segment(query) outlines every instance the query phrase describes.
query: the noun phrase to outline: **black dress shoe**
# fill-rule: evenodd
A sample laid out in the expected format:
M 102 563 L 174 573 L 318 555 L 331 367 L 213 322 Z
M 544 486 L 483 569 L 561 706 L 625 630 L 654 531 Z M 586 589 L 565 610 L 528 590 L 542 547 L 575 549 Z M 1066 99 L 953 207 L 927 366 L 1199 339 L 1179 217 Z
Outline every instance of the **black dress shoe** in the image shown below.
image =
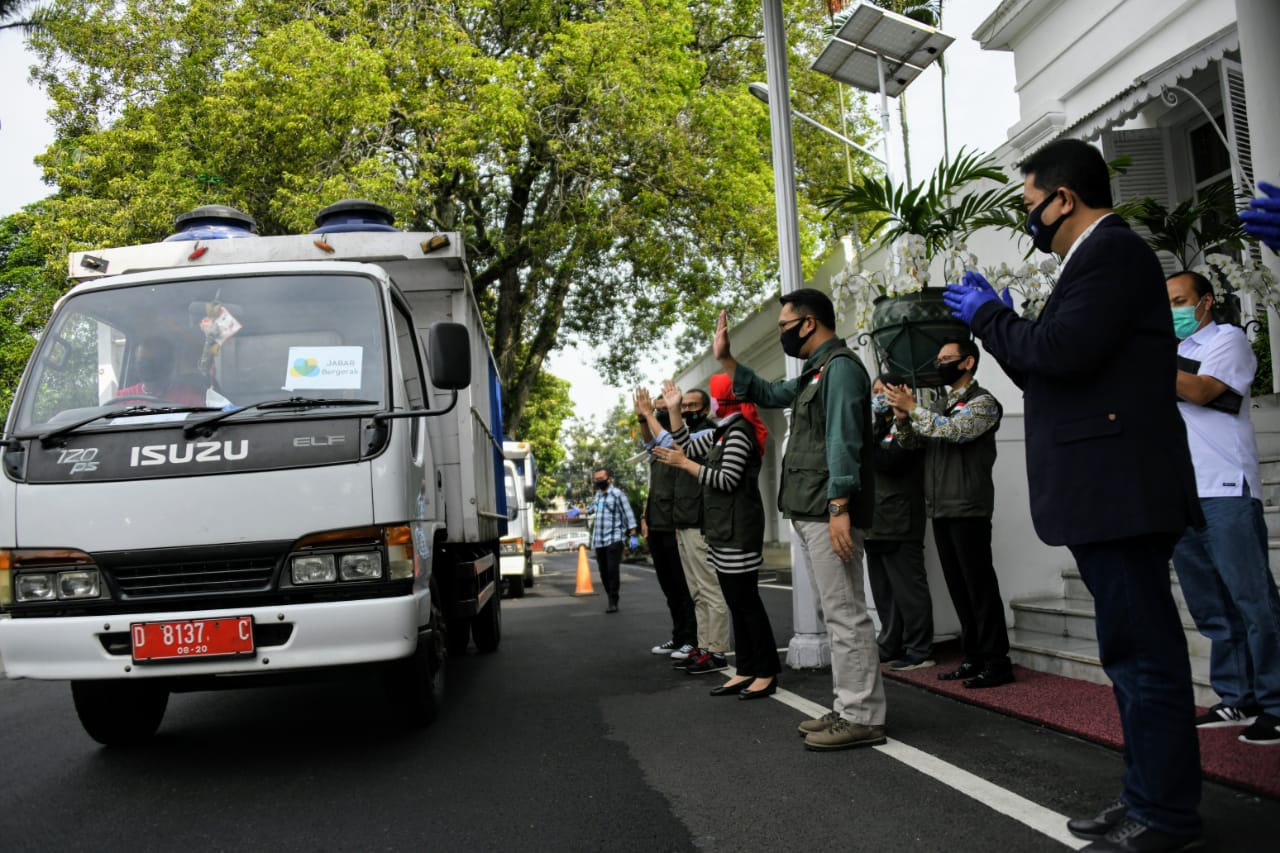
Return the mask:
M 974 663 L 966 661 L 953 671 L 941 673 L 937 676 L 939 680 L 945 681 L 949 681 L 973 678 L 981 672 L 980 667 Z
M 605 613 L 613 613 L 618 612 L 618 599 L 615 597 L 611 597 L 608 602 Z
M 1077 837 L 1088 840 L 1100 839 L 1124 819 L 1128 811 L 1128 806 L 1123 800 L 1118 799 L 1104 806 L 1095 816 L 1070 819 L 1067 823 L 1068 830 Z
M 1174 835 L 1146 826 L 1131 819 L 1125 818 L 1105 835 L 1083 848 L 1084 853 L 1186 853 L 1203 850 L 1203 841 L 1199 835 Z
M 742 689 L 738 694 L 739 701 L 746 701 L 764 698 L 775 694 L 777 689 L 777 680 L 776 676 L 771 679 L 770 684 L 766 687 L 758 690 Z
M 709 696 L 720 696 L 737 695 L 747 688 L 753 679 L 749 678 L 745 680 L 731 684 L 726 683 L 710 690 Z
M 963 682 L 963 687 L 969 689 L 992 688 L 1012 683 L 1016 680 L 1009 665 L 994 667 L 988 667 L 974 677 Z

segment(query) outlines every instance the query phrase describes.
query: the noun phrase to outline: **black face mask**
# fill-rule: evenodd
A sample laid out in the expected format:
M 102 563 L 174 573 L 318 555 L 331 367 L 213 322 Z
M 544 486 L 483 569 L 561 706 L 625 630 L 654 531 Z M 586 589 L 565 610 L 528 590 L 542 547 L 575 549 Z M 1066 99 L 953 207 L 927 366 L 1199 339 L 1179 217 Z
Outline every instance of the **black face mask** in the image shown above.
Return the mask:
M 663 409 L 658 411 L 655 415 L 657 422 L 665 429 L 670 429 L 670 417 L 669 412 L 665 409 Z
M 816 327 L 807 334 L 802 336 L 799 330 L 804 324 L 804 317 L 797 322 L 780 333 L 780 343 L 783 350 L 786 355 L 797 358 L 801 357 L 801 350 L 803 346 L 816 330 Z
M 700 411 L 692 412 L 682 413 L 682 418 L 691 431 L 695 431 L 701 429 L 706 422 L 706 414 Z
M 962 358 L 960 359 L 940 364 L 937 367 L 940 378 L 945 385 L 952 386 L 962 377 L 965 372 L 961 365 L 966 359 Z
M 1028 214 L 1026 222 L 1026 230 L 1032 236 L 1034 248 L 1042 252 L 1051 253 L 1053 238 L 1069 214 L 1060 215 L 1052 224 L 1044 224 L 1041 218 L 1044 210 L 1056 196 L 1058 191 L 1056 190 Z
M 609 480 L 593 480 L 595 489 L 602 492 L 607 490 L 609 486 Z

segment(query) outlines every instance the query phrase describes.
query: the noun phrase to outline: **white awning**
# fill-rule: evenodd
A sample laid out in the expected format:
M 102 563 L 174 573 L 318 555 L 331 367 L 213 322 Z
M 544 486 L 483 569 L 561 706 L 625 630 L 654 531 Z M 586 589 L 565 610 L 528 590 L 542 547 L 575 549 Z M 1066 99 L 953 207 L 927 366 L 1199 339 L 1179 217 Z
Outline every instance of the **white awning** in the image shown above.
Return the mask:
M 1176 84 L 1224 57 L 1228 53 L 1239 49 L 1238 34 L 1234 23 L 1137 78 L 1118 93 L 1063 128 L 1036 148 L 1058 138 L 1094 139 L 1104 131 L 1128 121 L 1150 101 L 1161 96 L 1165 87 Z

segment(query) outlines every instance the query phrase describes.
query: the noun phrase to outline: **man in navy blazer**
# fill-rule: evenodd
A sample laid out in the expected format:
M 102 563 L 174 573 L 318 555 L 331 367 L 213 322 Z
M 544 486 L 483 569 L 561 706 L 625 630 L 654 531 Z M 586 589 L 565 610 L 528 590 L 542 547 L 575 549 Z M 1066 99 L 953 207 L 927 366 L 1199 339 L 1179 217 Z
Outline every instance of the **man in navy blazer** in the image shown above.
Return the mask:
M 1122 796 L 1093 817 L 1068 821 L 1074 835 L 1092 840 L 1089 851 L 1181 851 L 1199 848 L 1200 765 L 1187 644 L 1170 587 L 1169 563 L 1174 543 L 1188 526 L 1203 526 L 1185 428 L 1176 406 L 1176 347 L 1163 272 L 1155 254 L 1111 208 L 1110 177 L 1101 153 L 1083 141 L 1067 139 L 1050 144 L 1022 164 L 1027 227 L 1037 248 L 1064 256 L 1056 288 L 1036 321 L 1022 320 L 979 274 L 967 273 L 963 284 L 948 286 L 947 301 L 1024 391 L 1027 465 L 1032 516 L 1037 533 L 1047 544 L 1068 546 L 1094 599 L 1100 658 L 1115 690 L 1124 734 L 1126 767 Z

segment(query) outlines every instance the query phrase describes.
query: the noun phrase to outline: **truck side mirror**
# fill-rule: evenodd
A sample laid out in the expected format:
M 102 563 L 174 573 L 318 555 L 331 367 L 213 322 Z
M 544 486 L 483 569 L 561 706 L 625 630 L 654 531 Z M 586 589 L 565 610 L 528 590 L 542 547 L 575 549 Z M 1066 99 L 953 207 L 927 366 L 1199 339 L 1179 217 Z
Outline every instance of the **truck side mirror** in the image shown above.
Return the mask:
M 432 324 L 428 332 L 428 354 L 431 383 L 438 388 L 449 390 L 462 390 L 471 384 L 471 355 L 468 329 L 463 324 L 442 321 Z
M 525 496 L 526 502 L 531 503 L 536 499 L 536 486 L 531 484 L 525 486 Z

